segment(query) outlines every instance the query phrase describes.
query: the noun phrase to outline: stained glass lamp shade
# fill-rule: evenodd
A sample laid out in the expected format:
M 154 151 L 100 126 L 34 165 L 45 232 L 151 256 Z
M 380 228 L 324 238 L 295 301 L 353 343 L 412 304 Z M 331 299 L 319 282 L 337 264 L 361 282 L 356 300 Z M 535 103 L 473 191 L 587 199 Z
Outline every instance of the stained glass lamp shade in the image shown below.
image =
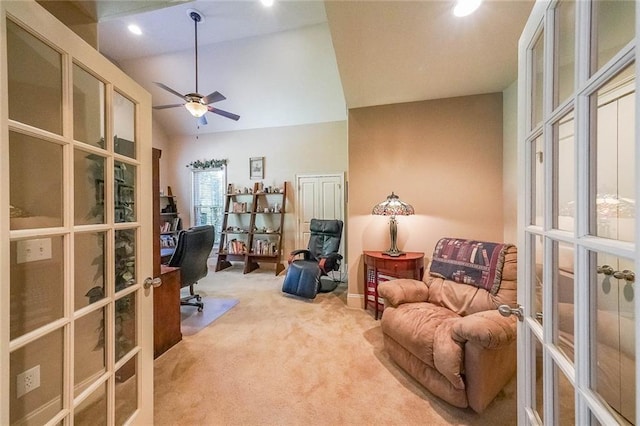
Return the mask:
M 373 207 L 372 214 L 375 215 L 391 216 L 390 221 L 390 233 L 391 247 L 382 253 L 394 257 L 395 257 L 405 254 L 397 248 L 397 226 L 396 215 L 402 215 L 406 216 L 415 214 L 414 209 L 411 205 L 400 200 L 399 198 L 393 191 L 392 194 L 387 197 L 386 200 Z

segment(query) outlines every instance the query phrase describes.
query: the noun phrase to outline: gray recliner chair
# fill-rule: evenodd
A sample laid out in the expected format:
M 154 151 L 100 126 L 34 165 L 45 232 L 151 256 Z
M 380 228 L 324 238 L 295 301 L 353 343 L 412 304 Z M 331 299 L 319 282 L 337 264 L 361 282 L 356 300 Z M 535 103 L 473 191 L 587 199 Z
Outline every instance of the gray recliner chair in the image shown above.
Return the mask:
M 282 292 L 310 299 L 314 299 L 319 291 L 332 291 L 336 286 L 326 289 L 322 287 L 321 277 L 332 271 L 338 271 L 343 257 L 338 252 L 340 246 L 343 224 L 342 220 L 328 220 L 312 219 L 310 225 L 310 237 L 307 249 L 293 250 L 288 260 L 289 266 L 283 284 Z

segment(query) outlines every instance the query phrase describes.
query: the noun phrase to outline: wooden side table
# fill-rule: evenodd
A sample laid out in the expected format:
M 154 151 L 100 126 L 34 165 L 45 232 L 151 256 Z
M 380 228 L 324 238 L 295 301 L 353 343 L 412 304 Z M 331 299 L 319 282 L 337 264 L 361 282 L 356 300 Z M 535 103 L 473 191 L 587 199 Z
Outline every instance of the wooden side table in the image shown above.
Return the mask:
M 424 272 L 424 252 L 409 252 L 397 257 L 392 257 L 384 254 L 380 251 L 363 251 L 364 265 L 365 301 L 365 309 L 371 307 L 374 309 L 376 321 L 382 313 L 384 306 L 378 295 L 377 287 L 380 282 L 395 278 L 410 278 L 418 280 L 422 279 Z
M 154 358 L 156 358 L 166 351 L 182 339 L 181 326 L 180 295 L 181 284 L 180 269 L 176 267 L 169 267 L 165 265 L 161 265 L 161 272 L 162 286 L 153 289 L 154 307 Z

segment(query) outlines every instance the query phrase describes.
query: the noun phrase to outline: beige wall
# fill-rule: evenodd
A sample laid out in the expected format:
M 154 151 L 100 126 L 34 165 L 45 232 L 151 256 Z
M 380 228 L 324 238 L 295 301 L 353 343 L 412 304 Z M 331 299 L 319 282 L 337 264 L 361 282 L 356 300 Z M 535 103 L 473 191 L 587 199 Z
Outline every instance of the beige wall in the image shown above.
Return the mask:
M 504 218 L 504 241 L 517 244 L 517 188 L 518 184 L 517 161 L 517 80 L 507 88 L 503 92 L 503 188 L 504 210 L 503 214 Z
M 162 189 L 171 184 L 173 192 L 177 197 L 177 205 L 185 227 L 190 226 L 191 196 L 191 171 L 185 166 L 194 160 L 227 159 L 227 182 L 240 187 L 250 187 L 258 180 L 249 180 L 249 157 L 264 157 L 265 178 L 261 181 L 266 185 L 281 186 L 284 181 L 288 182 L 283 245 L 283 262 L 288 253 L 294 249 L 296 228 L 294 208 L 296 199 L 293 185 L 296 174 L 329 173 L 343 172 L 347 171 L 347 121 L 332 122 L 297 126 L 216 133 L 191 137 L 181 137 L 174 140 L 161 142 L 161 138 L 156 139 L 156 127 L 154 127 L 154 146 L 163 149 L 160 169 Z M 208 125 L 216 126 L 213 117 Z
M 160 190 L 166 193 L 168 185 L 171 185 L 169 177 L 171 166 L 168 159 L 169 155 L 168 152 L 172 143 L 155 119 L 152 121 L 152 144 L 153 148 L 160 149 L 162 152 L 160 160 Z
M 499 241 L 503 240 L 503 138 L 502 93 L 354 109 L 349 112 L 349 197 L 348 211 L 349 231 L 347 249 L 349 272 L 348 304 L 353 307 L 362 307 L 363 279 L 361 254 L 363 250 L 386 250 L 390 245 L 388 218 L 371 216 L 371 208 L 394 190 L 404 201 L 413 205 L 416 212 L 414 216 L 400 217 L 398 221 L 398 247 L 405 251 L 422 251 L 429 258 L 437 239 L 447 236 Z

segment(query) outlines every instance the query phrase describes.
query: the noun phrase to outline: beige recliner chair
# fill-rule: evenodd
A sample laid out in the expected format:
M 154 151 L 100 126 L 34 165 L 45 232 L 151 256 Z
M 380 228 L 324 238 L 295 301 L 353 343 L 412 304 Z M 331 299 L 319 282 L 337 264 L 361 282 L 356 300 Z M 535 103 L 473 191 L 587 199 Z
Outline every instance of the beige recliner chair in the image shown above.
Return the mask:
M 385 307 L 381 321 L 385 350 L 398 365 L 433 394 L 458 407 L 470 407 L 477 412 L 482 412 L 514 375 L 516 370 L 516 317 L 502 317 L 497 308 L 502 304 L 516 306 L 517 249 L 513 245 L 446 238 L 437 243 L 428 273 L 422 281 L 407 279 L 390 280 L 379 285 L 379 295 L 385 299 Z

